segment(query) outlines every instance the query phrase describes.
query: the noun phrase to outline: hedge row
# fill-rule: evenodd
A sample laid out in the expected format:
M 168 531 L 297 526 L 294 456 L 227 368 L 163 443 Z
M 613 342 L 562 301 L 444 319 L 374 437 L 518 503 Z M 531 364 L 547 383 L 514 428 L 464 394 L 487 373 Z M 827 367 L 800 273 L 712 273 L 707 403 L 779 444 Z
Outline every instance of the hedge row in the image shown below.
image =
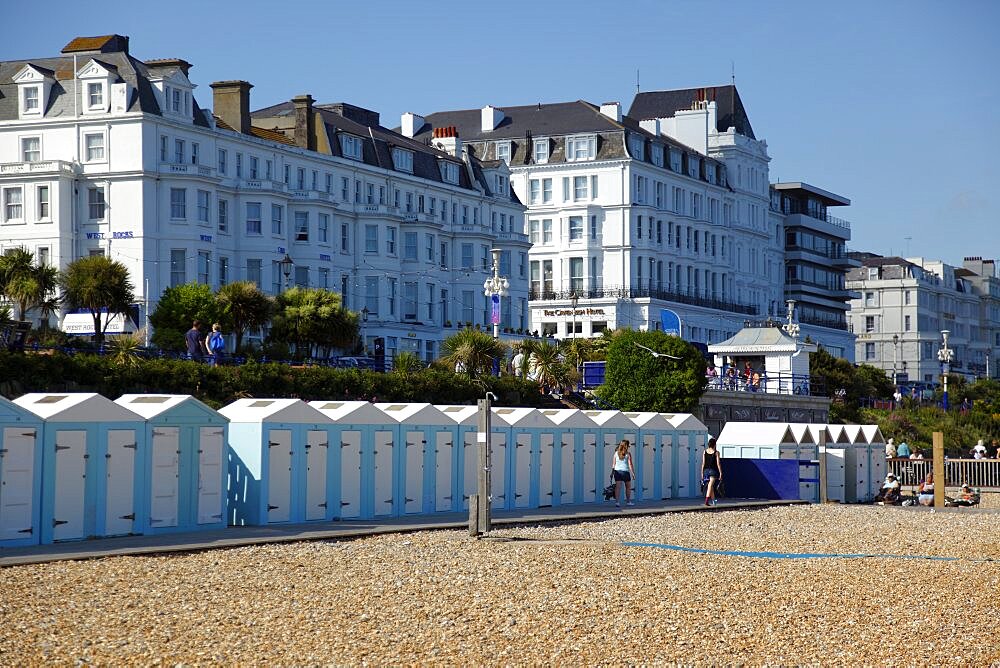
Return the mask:
M 360 370 L 319 367 L 292 367 L 282 364 L 249 362 L 243 365 L 213 367 L 197 362 L 164 359 L 142 360 L 133 368 L 116 367 L 110 357 L 82 354 L 70 356 L 63 354 L 21 354 L 0 352 L 0 394 L 13 398 L 29 392 L 96 392 L 112 399 L 127 393 L 155 393 L 190 394 L 216 409 L 242 397 L 294 397 L 306 400 L 368 400 L 449 404 L 472 404 L 488 390 L 496 396 L 498 405 L 537 406 L 542 398 L 535 383 L 510 376 L 473 381 L 466 376 L 436 369 L 427 369 L 407 375 Z

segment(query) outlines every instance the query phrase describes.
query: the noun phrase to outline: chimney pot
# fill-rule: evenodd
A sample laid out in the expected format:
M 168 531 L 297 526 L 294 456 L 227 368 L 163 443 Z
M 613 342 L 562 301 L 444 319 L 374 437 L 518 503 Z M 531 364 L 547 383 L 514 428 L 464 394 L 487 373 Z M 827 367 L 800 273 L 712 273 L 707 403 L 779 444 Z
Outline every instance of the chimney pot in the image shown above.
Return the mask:
M 210 85 L 213 90 L 213 113 L 235 130 L 243 134 L 250 134 L 251 121 L 249 107 L 249 91 L 253 86 L 249 82 L 240 80 L 214 82 Z
M 294 140 L 296 146 L 309 150 L 316 150 L 315 116 L 313 106 L 314 101 L 310 94 L 303 94 L 292 99 L 295 110 Z

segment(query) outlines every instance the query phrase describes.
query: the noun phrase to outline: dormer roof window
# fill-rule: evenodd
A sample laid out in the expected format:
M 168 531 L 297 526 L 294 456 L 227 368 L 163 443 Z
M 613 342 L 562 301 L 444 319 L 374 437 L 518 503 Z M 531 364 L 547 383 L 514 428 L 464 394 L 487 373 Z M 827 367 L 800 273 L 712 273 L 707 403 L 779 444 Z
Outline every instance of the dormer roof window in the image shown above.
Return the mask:
M 413 152 L 400 148 L 394 148 L 392 154 L 394 167 L 398 170 L 413 174 L 413 160 L 414 156 Z
M 340 140 L 342 153 L 344 157 L 361 161 L 363 158 L 363 147 L 362 140 L 358 137 L 347 134 L 340 134 Z
M 458 165 L 452 162 L 444 161 L 440 161 L 440 167 L 442 179 L 446 182 L 454 184 L 458 184 L 459 180 L 459 174 Z
M 580 135 L 576 136 L 567 137 L 566 142 L 566 161 L 572 161 L 593 160 L 596 156 L 596 135 Z
M 18 86 L 18 104 L 19 118 L 26 119 L 43 116 L 47 103 L 49 91 L 54 80 L 54 72 L 28 63 L 12 78 Z
M 193 104 L 193 90 L 196 86 L 187 78 L 186 70 L 189 66 L 186 61 L 174 60 L 152 61 L 146 64 L 154 66 L 152 70 L 161 76 L 150 76 L 150 81 L 154 88 L 161 109 L 164 116 L 192 121 L 194 115 Z
M 641 161 L 645 160 L 644 149 L 645 142 L 642 136 L 638 135 L 631 135 L 629 139 L 629 149 L 634 159 Z
M 496 159 L 508 164 L 510 163 L 511 157 L 511 141 L 500 141 L 496 143 Z
M 107 113 L 110 109 L 110 98 L 111 84 L 117 77 L 117 73 L 114 67 L 100 62 L 95 59 L 90 61 L 76 73 L 80 83 L 79 88 L 81 109 L 84 115 L 89 114 Z
M 533 158 L 535 164 L 546 164 L 548 161 L 550 149 L 549 139 L 545 138 L 540 139 L 535 139 L 533 143 Z

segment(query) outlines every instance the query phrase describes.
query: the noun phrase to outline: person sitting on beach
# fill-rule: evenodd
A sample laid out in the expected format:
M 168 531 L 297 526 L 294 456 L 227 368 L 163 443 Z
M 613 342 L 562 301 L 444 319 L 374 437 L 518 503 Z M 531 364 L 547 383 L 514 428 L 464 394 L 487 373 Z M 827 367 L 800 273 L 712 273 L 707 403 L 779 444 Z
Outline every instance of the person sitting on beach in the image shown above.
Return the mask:
M 878 504 L 883 505 L 894 505 L 899 503 L 901 497 L 900 484 L 892 472 L 888 473 L 880 491 L 875 499 Z
M 980 500 L 980 495 L 975 493 L 969 484 L 967 483 L 962 485 L 961 489 L 958 496 L 954 498 L 946 498 L 945 506 L 952 507 L 967 507 L 977 505 Z
M 927 473 L 925 480 L 920 483 L 917 490 L 918 496 L 917 500 L 920 505 L 927 506 L 933 505 L 934 501 L 934 488 L 933 473 Z

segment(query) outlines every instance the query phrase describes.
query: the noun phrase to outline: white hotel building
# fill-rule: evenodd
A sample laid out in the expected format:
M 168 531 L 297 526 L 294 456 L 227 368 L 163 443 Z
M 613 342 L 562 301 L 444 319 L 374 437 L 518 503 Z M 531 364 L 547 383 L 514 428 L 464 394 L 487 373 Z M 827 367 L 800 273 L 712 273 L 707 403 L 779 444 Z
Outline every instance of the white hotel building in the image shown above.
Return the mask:
M 127 265 L 139 304 L 151 309 L 166 287 L 196 281 L 215 288 L 233 280 L 250 280 L 272 294 L 286 286 L 280 262 L 287 254 L 294 262 L 288 281 L 297 285 L 327 288 L 342 293 L 346 307 L 367 311 L 366 343 L 384 336 L 388 356 L 407 349 L 428 359 L 437 355 L 446 320 L 486 325 L 489 313 L 481 284 L 492 273 L 490 248 L 502 248 L 501 267 L 512 283 L 502 316 L 504 327 L 528 328 L 527 236 L 523 233 L 524 207 L 509 186 L 508 166 L 432 147 L 381 127 L 377 113 L 347 104 L 315 104 L 308 94 L 251 114 L 247 81 L 214 82 L 213 113 L 199 107 L 185 60 L 140 60 L 130 55 L 128 37 L 74 38 L 57 57 L 0 62 L 0 251 L 24 245 L 41 261 L 63 269 L 78 257 L 103 253 Z

